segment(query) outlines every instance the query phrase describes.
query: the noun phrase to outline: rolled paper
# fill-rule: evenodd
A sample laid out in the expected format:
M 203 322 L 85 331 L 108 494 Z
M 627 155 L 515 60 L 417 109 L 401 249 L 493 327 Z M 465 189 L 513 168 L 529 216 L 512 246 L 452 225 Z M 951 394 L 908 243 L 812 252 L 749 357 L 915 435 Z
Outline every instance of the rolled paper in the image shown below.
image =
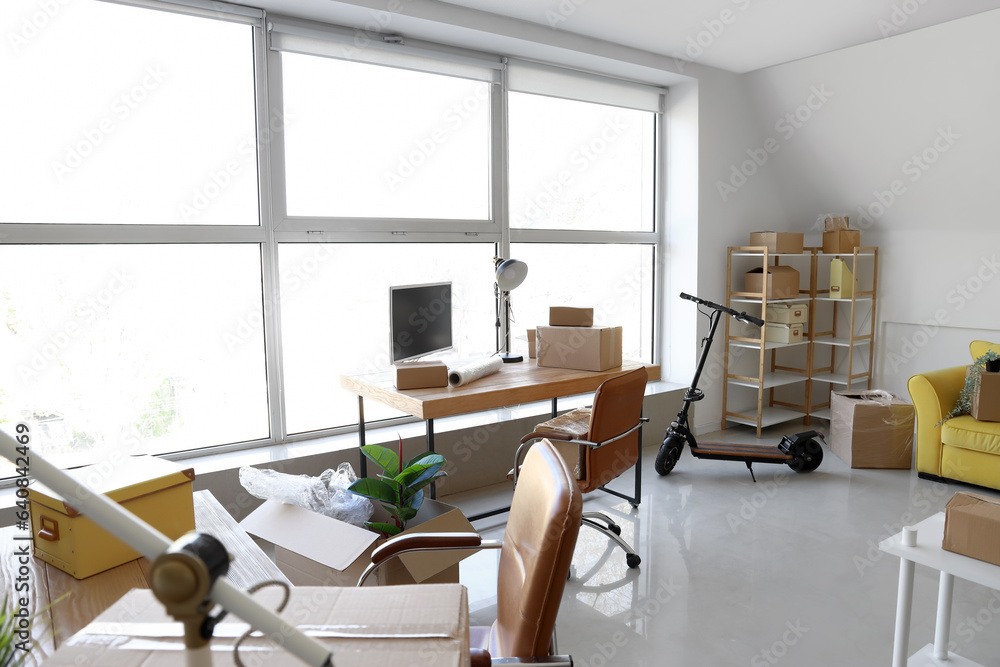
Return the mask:
M 449 385 L 455 387 L 465 385 L 477 379 L 490 375 L 499 371 L 503 364 L 503 362 L 501 358 L 495 356 L 468 363 L 460 367 L 453 369 L 449 369 Z

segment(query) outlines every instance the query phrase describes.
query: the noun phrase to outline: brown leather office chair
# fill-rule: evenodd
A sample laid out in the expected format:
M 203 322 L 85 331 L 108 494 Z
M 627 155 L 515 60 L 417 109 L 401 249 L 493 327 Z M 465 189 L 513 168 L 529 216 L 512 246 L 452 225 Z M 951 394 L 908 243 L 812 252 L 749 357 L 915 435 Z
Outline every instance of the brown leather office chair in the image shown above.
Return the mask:
M 642 367 L 606 380 L 596 391 L 592 407 L 576 409 L 536 426 L 534 431 L 523 437 L 516 458 L 514 471 L 519 470 L 516 464 L 524 450 L 540 439 L 550 439 L 567 461 L 577 480 L 582 493 L 600 490 L 625 499 L 634 507 L 639 506 L 641 490 L 641 467 L 640 446 L 641 424 L 648 420 L 642 417 L 642 403 L 648 376 L 646 369 Z M 630 568 L 638 567 L 642 560 L 632 547 L 620 537 L 621 529 L 610 516 L 599 512 L 583 512 L 582 522 L 607 535 L 626 552 L 626 562 Z M 635 467 L 635 495 L 631 497 L 603 487 L 629 469 Z M 513 473 L 515 487 L 520 481 L 520 472 Z
M 497 604 L 497 619 L 491 627 L 472 627 L 473 665 L 490 665 L 493 658 L 540 658 L 555 654 L 554 637 L 555 622 L 570 567 L 582 516 L 582 497 L 579 487 L 564 460 L 550 442 L 543 440 L 531 448 L 524 460 L 512 501 L 503 541 L 483 541 L 477 533 L 449 533 L 404 535 L 390 540 L 372 552 L 372 562 L 359 581 L 359 587 L 379 565 L 405 551 L 466 548 L 499 548 Z M 573 664 L 567 656 L 564 661 L 545 664 Z

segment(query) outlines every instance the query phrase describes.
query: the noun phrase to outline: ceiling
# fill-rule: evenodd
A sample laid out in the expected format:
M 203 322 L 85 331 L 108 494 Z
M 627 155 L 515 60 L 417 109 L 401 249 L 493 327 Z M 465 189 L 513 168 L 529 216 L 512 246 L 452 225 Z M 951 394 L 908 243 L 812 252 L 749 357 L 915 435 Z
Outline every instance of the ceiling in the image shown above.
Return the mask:
M 509 37 L 523 36 L 524 41 L 543 39 L 549 30 L 564 34 L 548 36 L 556 40 L 574 36 L 584 36 L 664 56 L 742 73 L 860 44 L 996 9 L 996 0 L 957 0 L 950 2 L 927 0 L 841 0 L 831 3 L 796 0 L 234 0 L 240 3 L 290 15 L 346 25 L 370 23 L 389 7 L 400 8 L 392 23 L 403 36 L 416 18 L 421 23 L 477 25 L 478 40 L 486 35 L 492 20 Z M 437 37 L 449 41 L 443 32 Z
M 952 2 L 938 2 L 931 0 L 840 0 L 836 2 L 788 0 L 443 0 L 448 3 L 546 25 L 555 29 L 593 37 L 655 53 L 742 73 L 876 40 L 998 8 L 996 0 L 968 0 Z

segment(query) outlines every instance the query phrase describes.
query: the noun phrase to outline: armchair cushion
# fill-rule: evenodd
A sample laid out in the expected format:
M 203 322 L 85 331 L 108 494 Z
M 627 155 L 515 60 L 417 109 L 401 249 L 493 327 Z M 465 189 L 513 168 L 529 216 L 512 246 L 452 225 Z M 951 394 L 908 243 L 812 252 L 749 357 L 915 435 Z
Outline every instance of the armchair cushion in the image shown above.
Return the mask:
M 941 440 L 943 445 L 991 453 L 1000 455 L 1000 422 L 991 422 L 979 421 L 968 414 L 950 419 L 941 426 Z

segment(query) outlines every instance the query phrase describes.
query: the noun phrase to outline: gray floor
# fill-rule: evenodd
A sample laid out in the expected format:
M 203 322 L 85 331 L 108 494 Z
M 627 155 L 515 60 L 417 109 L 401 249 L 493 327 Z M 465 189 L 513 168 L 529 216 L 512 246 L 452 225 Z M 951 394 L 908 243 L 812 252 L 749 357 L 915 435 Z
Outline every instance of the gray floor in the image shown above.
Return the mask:
M 623 555 L 595 530 L 582 528 L 560 612 L 558 627 L 559 652 L 571 654 L 579 667 L 614 665 L 760 666 L 781 664 L 795 666 L 891 665 L 899 559 L 879 552 L 877 542 L 942 509 L 957 490 L 1000 494 L 959 484 L 945 485 L 918 479 L 915 471 L 850 469 L 827 449 L 822 466 L 813 473 L 797 475 L 784 466 L 755 464 L 756 485 L 742 463 L 694 460 L 686 450 L 673 473 L 661 478 L 653 471 L 654 448 L 644 452 L 642 503 L 637 510 L 607 494 L 590 494 L 585 500 L 585 509 L 608 511 L 619 518 L 625 539 L 636 545 L 643 564 L 636 570 L 627 569 Z M 953 651 L 986 667 L 1000 664 L 1000 593 L 956 579 L 951 634 Z M 473 624 L 489 624 L 495 612 L 495 572 L 497 552 L 481 552 L 462 563 L 462 582 L 469 587 Z M 938 572 L 917 566 L 909 654 L 933 641 Z M 492 501 L 489 491 L 446 499 L 469 511 Z M 753 442 L 753 431 L 738 427 L 705 438 Z M 484 537 L 502 538 L 503 517 L 476 522 Z M 798 429 L 785 425 L 760 441 L 769 444 Z M 628 472 L 619 481 L 627 490 L 632 478 Z

